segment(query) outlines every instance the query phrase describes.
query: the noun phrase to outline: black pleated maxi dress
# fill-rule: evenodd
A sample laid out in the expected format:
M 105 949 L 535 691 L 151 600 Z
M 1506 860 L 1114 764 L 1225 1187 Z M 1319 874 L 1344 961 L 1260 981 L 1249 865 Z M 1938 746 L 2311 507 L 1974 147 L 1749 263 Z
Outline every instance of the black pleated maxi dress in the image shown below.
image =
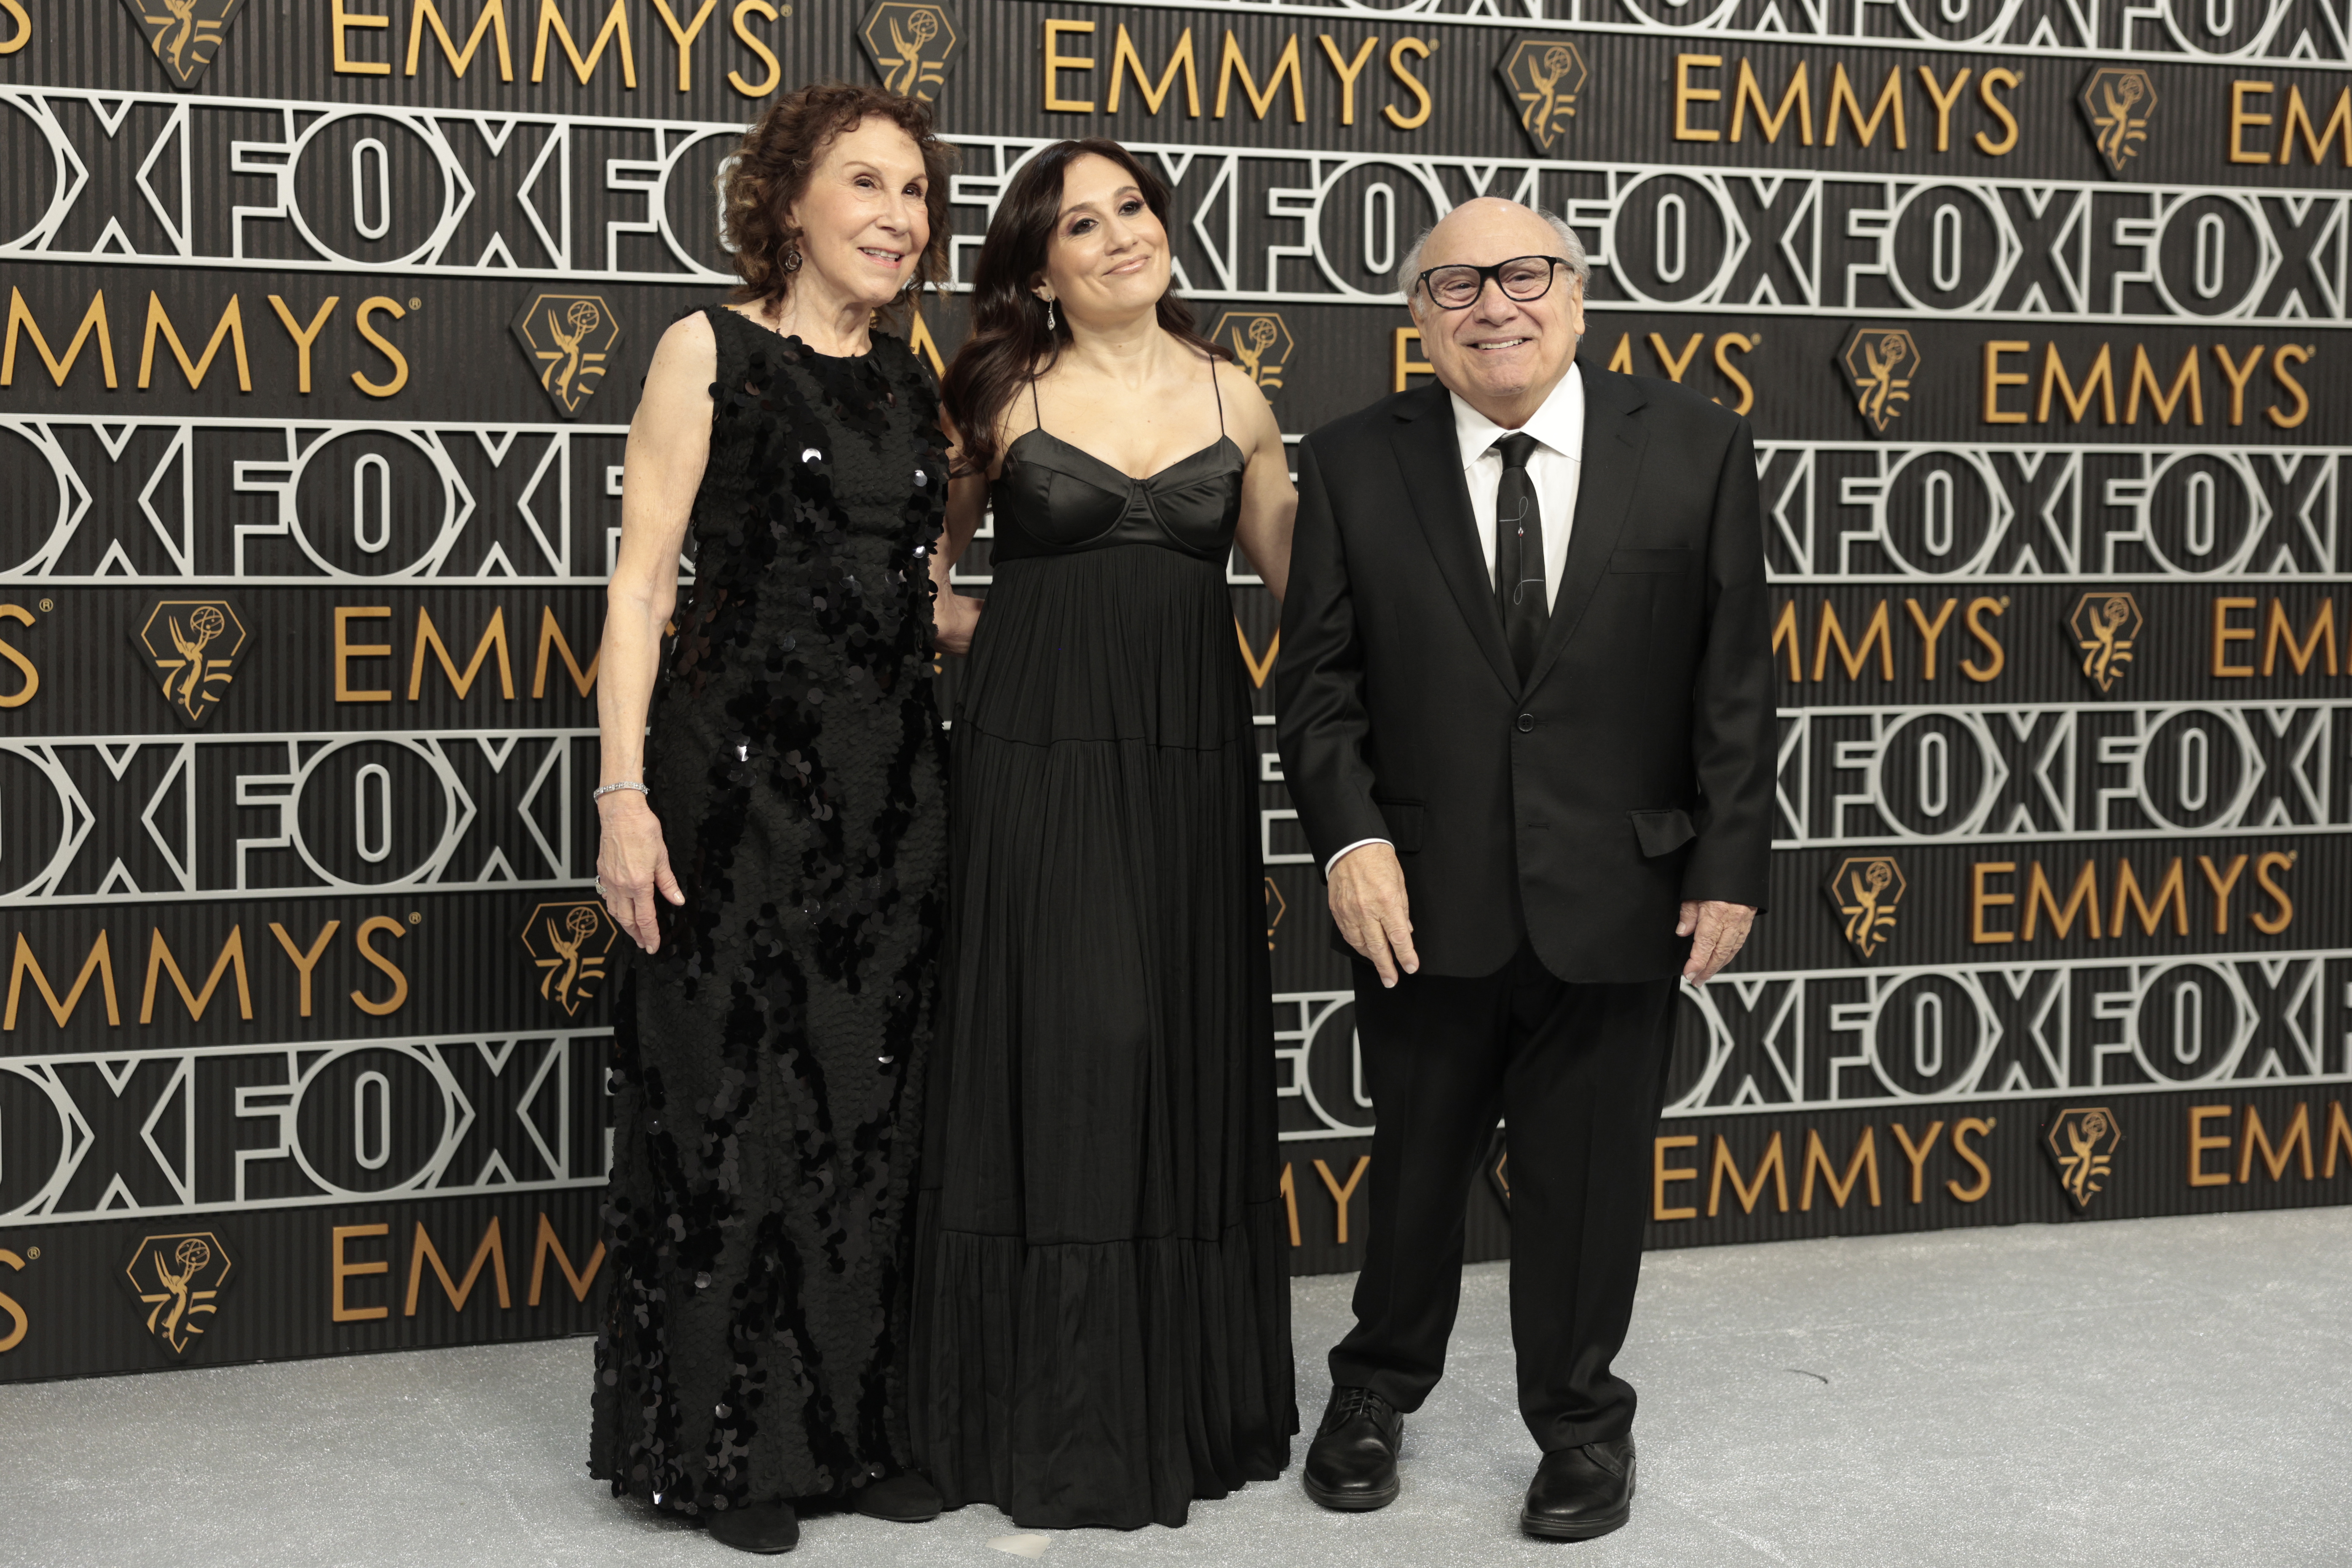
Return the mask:
M 877 333 L 866 356 L 826 357 L 725 309 L 710 309 L 718 366 L 709 460 L 692 513 L 697 578 L 675 612 L 678 633 L 651 704 L 646 777 L 687 902 L 665 912 L 661 949 L 628 962 L 615 1008 L 614 1165 L 605 1209 L 611 1291 L 595 1356 L 591 1470 L 614 1489 L 688 1516 L 781 1499 L 836 1498 L 910 1461 L 905 1385 L 914 1168 L 943 919 L 947 827 L 943 740 L 934 703 L 928 549 L 940 533 L 946 463 L 932 380 L 900 341 Z
M 1225 574 L 1238 510 L 1244 456 L 1227 438 L 1140 482 L 1040 428 L 1016 440 L 994 490 L 994 574 L 952 732 L 951 916 L 941 1039 L 932 1065 L 919 1226 L 913 1415 L 918 1455 L 950 1506 L 989 1501 L 1029 1527 L 1181 1525 L 1191 1504 L 1282 1473 L 1296 1430 L 1286 1224 L 1280 1209 L 1268 970 L 1251 718 Z

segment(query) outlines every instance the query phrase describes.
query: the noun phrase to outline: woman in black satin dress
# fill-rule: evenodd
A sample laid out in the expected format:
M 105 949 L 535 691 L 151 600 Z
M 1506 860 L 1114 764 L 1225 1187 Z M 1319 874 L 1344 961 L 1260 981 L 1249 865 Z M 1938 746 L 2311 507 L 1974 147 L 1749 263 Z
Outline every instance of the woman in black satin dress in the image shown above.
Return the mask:
M 1192 331 L 1189 310 L 1171 295 L 1165 188 L 1115 142 L 1084 141 L 1045 148 L 1017 175 L 999 206 L 976 272 L 972 335 L 947 374 L 943 401 L 962 458 L 949 508 L 954 540 L 993 501 L 993 576 L 952 731 L 951 909 L 941 1038 L 933 1060 L 919 1210 L 912 1415 L 918 1454 L 950 1505 L 992 1501 L 1024 1527 L 1181 1525 L 1191 1503 L 1282 1472 L 1296 1424 L 1257 812 L 1258 757 L 1226 572 L 1236 542 L 1273 593 L 1283 592 L 1295 502 L 1278 426 L 1254 382 Z

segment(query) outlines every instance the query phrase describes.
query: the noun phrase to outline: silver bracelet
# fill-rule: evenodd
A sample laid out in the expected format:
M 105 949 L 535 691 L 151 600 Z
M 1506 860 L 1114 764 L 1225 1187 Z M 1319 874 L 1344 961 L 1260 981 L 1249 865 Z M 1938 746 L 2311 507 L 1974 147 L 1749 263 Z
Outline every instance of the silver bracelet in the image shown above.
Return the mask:
M 630 791 L 649 796 L 650 792 L 646 785 L 640 782 L 631 781 L 618 781 L 601 784 L 592 794 L 592 802 L 615 791 Z

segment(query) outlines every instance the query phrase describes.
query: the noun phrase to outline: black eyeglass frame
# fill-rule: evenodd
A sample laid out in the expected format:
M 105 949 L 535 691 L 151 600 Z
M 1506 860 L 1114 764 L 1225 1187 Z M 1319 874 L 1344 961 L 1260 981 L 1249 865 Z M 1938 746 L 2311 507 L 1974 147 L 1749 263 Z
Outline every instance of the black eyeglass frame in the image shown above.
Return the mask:
M 1490 279 L 1507 299 L 1524 304 L 1544 297 L 1555 284 L 1557 268 L 1566 268 L 1573 271 L 1573 264 L 1563 257 L 1538 254 L 1517 257 L 1488 266 L 1457 263 L 1425 269 L 1415 279 L 1415 286 L 1440 310 L 1455 310 L 1470 309 L 1481 300 Z M 1429 280 L 1438 271 L 1454 271 L 1466 269 L 1478 274 L 1478 289 L 1470 299 L 1458 305 L 1450 305 L 1437 299 Z M 1512 294 L 1500 279 L 1503 269 L 1528 261 L 1539 259 L 1552 264 L 1546 271 L 1542 287 L 1534 293 L 1524 297 Z

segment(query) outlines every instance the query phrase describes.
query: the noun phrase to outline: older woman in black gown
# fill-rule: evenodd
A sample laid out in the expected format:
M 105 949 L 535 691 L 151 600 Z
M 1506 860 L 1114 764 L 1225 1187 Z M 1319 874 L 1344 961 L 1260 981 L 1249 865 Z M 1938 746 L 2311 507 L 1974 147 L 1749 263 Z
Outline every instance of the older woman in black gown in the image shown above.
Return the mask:
M 606 1211 L 612 1272 L 606 1326 L 597 1343 L 591 1469 L 616 1491 L 705 1522 L 721 1542 L 756 1552 L 788 1550 L 798 1537 L 793 1500 L 824 1499 L 891 1519 L 930 1518 L 939 1499 L 909 1468 L 903 1372 L 908 1295 L 905 1239 L 943 907 L 947 823 L 931 658 L 969 634 L 947 603 L 935 645 L 932 612 L 947 468 L 932 382 L 900 340 L 867 331 L 874 313 L 944 270 L 945 155 L 919 103 L 868 89 L 820 85 L 781 99 L 749 136 L 728 183 L 728 225 L 744 281 L 735 304 L 687 314 L 660 341 L 627 444 L 622 536 L 601 654 L 600 891 L 643 953 L 627 966 L 614 1016 L 614 1164 Z M 677 566 L 691 524 L 696 574 L 681 598 Z
M 1225 572 L 1235 542 L 1277 596 L 1284 587 L 1294 498 L 1278 427 L 1255 384 L 1192 331 L 1190 311 L 1171 296 L 1165 188 L 1116 143 L 1085 141 L 1045 148 L 1018 174 L 999 206 L 976 272 L 972 335 L 949 372 L 943 396 L 963 455 L 950 516 L 965 527 L 994 499 L 993 577 L 954 727 L 953 902 L 945 1028 L 934 1066 L 920 1208 L 913 1417 L 919 1453 L 950 1505 L 988 1500 L 1033 1527 L 1181 1525 L 1192 1501 L 1281 1473 L 1297 1425 L 1289 1336 L 1287 1236 L 1278 1198 L 1271 1020 L 1256 811 L 1258 758 Z

